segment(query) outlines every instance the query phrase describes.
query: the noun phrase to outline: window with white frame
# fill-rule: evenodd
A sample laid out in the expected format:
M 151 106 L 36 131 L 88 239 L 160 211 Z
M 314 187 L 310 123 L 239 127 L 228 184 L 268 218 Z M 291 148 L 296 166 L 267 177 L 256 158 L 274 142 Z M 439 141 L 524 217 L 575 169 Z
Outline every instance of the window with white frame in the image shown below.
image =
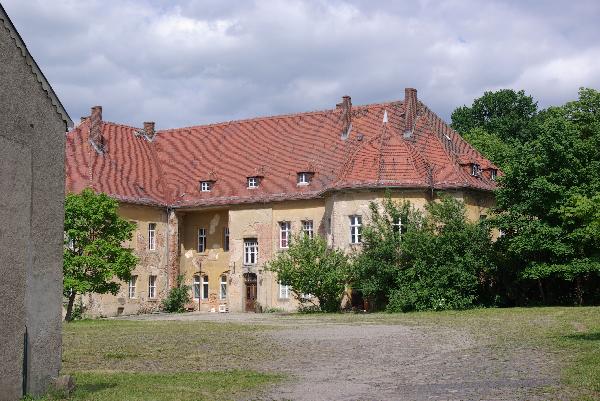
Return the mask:
M 203 275 L 202 278 L 202 290 L 201 295 L 204 300 L 208 299 L 209 293 L 209 279 L 207 275 Z
M 200 188 L 201 192 L 210 192 L 212 188 L 212 182 L 210 181 L 201 181 L 200 184 Z
M 206 251 L 207 242 L 206 229 L 204 228 L 199 228 L 198 231 L 198 236 L 197 251 L 201 253 Z
M 471 166 L 471 175 L 474 176 L 480 176 L 481 172 L 480 165 L 475 163 L 474 162 Z
M 279 242 L 279 246 L 281 249 L 285 249 L 289 248 L 289 244 L 291 232 L 291 222 L 285 221 L 283 222 L 279 222 L 280 229 Z
M 257 264 L 258 260 L 258 243 L 257 239 L 244 239 L 244 265 L 252 265 Z
M 359 215 L 351 215 L 350 218 L 350 244 L 358 244 L 362 242 L 362 217 Z
M 314 235 L 313 226 L 313 221 L 311 220 L 303 220 L 302 223 L 302 231 L 305 236 L 312 239 Z
M 260 178 L 257 176 L 250 176 L 252 177 L 247 177 L 247 188 L 250 189 L 258 188 L 260 182 Z
M 200 297 L 201 290 L 200 283 L 200 276 L 198 275 L 194 275 L 193 278 L 193 295 L 194 299 L 199 299 Z
M 225 274 L 224 274 L 220 276 L 220 298 L 221 300 L 225 300 L 227 297 L 227 278 Z
M 496 169 L 492 169 L 490 173 L 491 180 L 495 180 L 494 181 L 497 179 L 497 171 Z
M 136 291 L 137 275 L 132 275 L 129 281 L 128 290 L 128 294 L 130 299 L 136 298 Z
M 148 287 L 148 297 L 151 298 L 156 298 L 156 280 L 157 276 L 153 275 L 151 275 L 149 276 Z
M 156 223 L 149 223 L 148 226 L 148 249 L 151 250 L 156 250 Z
M 394 232 L 398 233 L 401 236 L 406 233 L 407 229 L 407 217 L 405 216 L 404 218 L 400 216 L 394 218 L 393 225 Z
M 225 226 L 223 236 L 224 234 L 223 248 L 225 252 L 229 251 L 230 247 L 230 239 L 229 228 Z
M 310 182 L 311 176 L 312 174 L 308 172 L 300 172 L 298 173 L 297 174 L 297 184 L 300 185 L 308 185 Z
M 290 291 L 291 289 L 289 285 L 284 285 L 280 283 L 279 284 L 279 298 L 282 299 L 288 299 L 290 295 Z

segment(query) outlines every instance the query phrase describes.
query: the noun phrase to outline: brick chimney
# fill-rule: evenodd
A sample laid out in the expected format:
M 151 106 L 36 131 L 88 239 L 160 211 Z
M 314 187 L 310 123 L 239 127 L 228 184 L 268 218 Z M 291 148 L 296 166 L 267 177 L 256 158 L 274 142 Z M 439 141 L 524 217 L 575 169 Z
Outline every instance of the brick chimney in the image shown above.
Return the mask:
M 146 136 L 150 141 L 154 138 L 155 132 L 155 122 L 144 122 L 143 125 L 144 132 Z
M 90 123 L 90 132 L 89 134 L 90 142 L 95 149 L 99 153 L 103 153 L 102 123 L 102 106 L 95 106 L 91 108 Z
M 341 111 L 341 120 L 343 125 L 342 128 L 342 138 L 345 139 L 349 136 L 352 126 L 352 108 L 351 97 L 346 95 L 342 97 L 342 102 L 336 105 L 336 108 L 339 108 Z
M 417 90 L 413 88 L 405 88 L 405 97 L 404 102 L 405 114 L 405 118 L 404 133 L 403 131 L 404 138 L 412 138 L 413 134 L 414 127 L 417 115 Z

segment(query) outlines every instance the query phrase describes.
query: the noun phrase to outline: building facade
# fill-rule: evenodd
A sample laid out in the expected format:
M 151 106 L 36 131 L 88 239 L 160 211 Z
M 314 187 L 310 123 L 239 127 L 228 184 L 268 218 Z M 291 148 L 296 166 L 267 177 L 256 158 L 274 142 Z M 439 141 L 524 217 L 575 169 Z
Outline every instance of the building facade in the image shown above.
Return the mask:
M 178 275 L 183 275 L 193 298 L 190 309 L 206 311 L 254 311 L 272 308 L 295 310 L 298 306 L 291 289 L 278 283 L 277 277 L 265 269 L 265 264 L 280 252 L 285 252 L 293 234 L 324 235 L 331 246 L 350 251 L 361 248 L 361 227 L 367 223 L 369 203 L 382 201 L 387 191 L 396 200 L 408 200 L 418 209 L 434 199 L 441 191 L 464 201 L 471 219 L 480 219 L 492 205 L 497 168 L 469 145 L 418 99 L 416 90 L 408 88 L 402 101 L 354 107 L 346 95 L 335 109 L 157 131 L 151 121 L 138 128 L 103 121 L 101 107 L 95 107 L 67 137 L 67 191 L 77 192 L 87 187 L 106 193 L 120 201 L 120 215 L 138 225 L 131 245 L 140 259 L 130 283 L 124 283 L 118 296 L 90 294 L 84 297 L 90 313 L 105 316 L 153 311 L 160 307 L 160 301 L 174 284 Z
M 0 348 L 0 400 L 18 400 L 26 393 L 37 395 L 45 391 L 53 377 L 58 375 L 61 362 L 61 335 L 64 178 L 64 145 L 66 128 L 73 124 L 4 10 L 0 4 L 0 223 L 0 273 L 2 277 L 0 284 L 0 337 L 2 341 Z

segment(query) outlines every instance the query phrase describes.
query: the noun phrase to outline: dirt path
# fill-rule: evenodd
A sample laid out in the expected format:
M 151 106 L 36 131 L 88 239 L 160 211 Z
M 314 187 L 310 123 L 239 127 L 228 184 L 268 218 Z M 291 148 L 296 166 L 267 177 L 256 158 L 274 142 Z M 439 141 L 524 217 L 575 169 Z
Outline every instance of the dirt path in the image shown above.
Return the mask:
M 286 373 L 291 379 L 277 386 L 261 398 L 267 400 L 542 400 L 567 398 L 551 391 L 558 385 L 558 363 L 539 349 L 521 348 L 517 345 L 500 348 L 480 339 L 476 339 L 464 330 L 428 326 L 418 327 L 378 322 L 348 324 L 317 318 L 307 319 L 248 314 L 211 315 L 207 314 L 189 314 L 145 317 L 139 319 L 176 319 L 275 325 L 280 328 L 265 333 L 287 350 L 286 355 L 273 355 L 273 359 L 255 369 Z

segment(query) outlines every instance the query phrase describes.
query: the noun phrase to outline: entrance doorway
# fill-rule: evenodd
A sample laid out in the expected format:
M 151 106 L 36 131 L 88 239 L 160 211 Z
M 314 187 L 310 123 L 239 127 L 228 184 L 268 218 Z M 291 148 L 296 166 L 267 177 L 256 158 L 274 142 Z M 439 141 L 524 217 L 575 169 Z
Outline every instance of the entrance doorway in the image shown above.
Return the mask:
M 255 273 L 247 273 L 244 275 L 245 281 L 245 312 L 256 312 L 257 285 L 257 278 Z

